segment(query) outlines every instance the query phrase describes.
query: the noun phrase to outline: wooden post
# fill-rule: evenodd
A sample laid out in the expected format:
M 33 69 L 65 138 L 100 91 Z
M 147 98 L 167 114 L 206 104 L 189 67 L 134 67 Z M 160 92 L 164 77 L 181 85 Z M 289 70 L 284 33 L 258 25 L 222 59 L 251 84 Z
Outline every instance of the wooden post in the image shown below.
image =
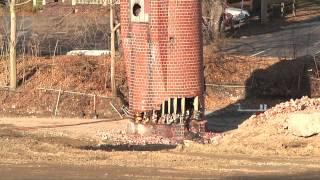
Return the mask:
M 95 115 L 96 113 L 96 95 L 94 95 L 93 98 L 93 108 Z
M 15 90 L 17 86 L 16 77 L 16 55 L 16 15 L 15 8 L 16 0 L 11 0 L 10 3 L 10 14 L 11 20 L 10 45 L 9 63 L 10 77 L 10 88 L 13 90 Z
M 58 108 L 61 95 L 62 91 L 62 89 L 60 89 L 58 95 L 56 103 L 54 115 L 57 116 Z

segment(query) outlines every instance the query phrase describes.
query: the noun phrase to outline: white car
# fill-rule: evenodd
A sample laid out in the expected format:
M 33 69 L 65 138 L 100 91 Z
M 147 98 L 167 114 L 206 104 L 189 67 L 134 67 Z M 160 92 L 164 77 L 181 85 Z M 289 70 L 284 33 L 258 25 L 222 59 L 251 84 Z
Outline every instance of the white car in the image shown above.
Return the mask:
M 223 14 L 221 17 L 220 22 L 220 32 L 222 32 L 226 30 L 231 29 L 237 28 L 246 23 L 248 19 L 250 16 L 249 12 L 247 10 L 239 9 L 241 8 L 226 7 Z

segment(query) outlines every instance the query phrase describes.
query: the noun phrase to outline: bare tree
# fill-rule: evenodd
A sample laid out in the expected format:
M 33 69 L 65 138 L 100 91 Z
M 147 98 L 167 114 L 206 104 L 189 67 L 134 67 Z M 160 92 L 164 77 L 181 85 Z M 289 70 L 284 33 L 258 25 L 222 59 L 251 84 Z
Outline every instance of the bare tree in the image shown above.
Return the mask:
M 224 11 L 224 0 L 202 0 L 202 6 L 203 18 L 207 25 L 209 33 L 211 39 L 216 39 L 219 37 L 220 31 L 220 24 L 221 24 L 223 19 L 221 19 Z
M 16 12 L 15 10 L 16 0 L 11 0 L 9 1 L 10 11 L 10 17 L 11 21 L 10 28 L 10 42 L 9 59 L 10 83 L 10 88 L 14 90 L 14 88 L 15 90 L 17 85 L 16 76 L 16 36 Z

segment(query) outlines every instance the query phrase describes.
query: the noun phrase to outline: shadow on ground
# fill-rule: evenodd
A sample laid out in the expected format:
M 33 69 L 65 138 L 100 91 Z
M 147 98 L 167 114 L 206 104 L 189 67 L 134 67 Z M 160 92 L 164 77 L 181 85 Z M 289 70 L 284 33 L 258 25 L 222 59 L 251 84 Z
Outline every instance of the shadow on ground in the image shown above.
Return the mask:
M 172 145 L 156 144 L 138 145 L 123 144 L 119 145 L 115 145 L 103 144 L 105 145 L 93 146 L 88 146 L 80 147 L 80 149 L 85 150 L 91 150 L 95 151 L 99 150 L 104 151 L 155 151 L 168 150 L 176 148 L 176 145 Z
M 248 175 L 230 176 L 226 179 L 239 179 L 254 180 L 258 179 L 259 180 L 266 180 L 283 179 L 293 179 L 297 180 L 298 179 L 305 180 L 309 179 L 311 180 L 320 178 L 320 174 L 319 171 L 313 170 L 315 171 L 310 171 L 301 173 L 291 174 L 278 174 L 254 175 Z
M 255 112 L 242 112 L 238 110 L 239 103 L 243 109 L 259 109 L 260 104 L 267 104 L 269 109 L 277 104 L 293 98 L 300 98 L 303 96 L 311 96 L 312 89 L 310 79 L 312 72 L 316 71 L 314 58 L 310 56 L 306 56 L 291 60 L 283 60 L 265 69 L 256 69 L 246 81 L 245 86 L 245 94 L 244 98 L 223 108 L 210 113 L 205 116 L 208 121 L 208 126 L 209 130 L 217 132 L 223 132 L 233 130 L 235 129 L 252 115 L 257 113 Z

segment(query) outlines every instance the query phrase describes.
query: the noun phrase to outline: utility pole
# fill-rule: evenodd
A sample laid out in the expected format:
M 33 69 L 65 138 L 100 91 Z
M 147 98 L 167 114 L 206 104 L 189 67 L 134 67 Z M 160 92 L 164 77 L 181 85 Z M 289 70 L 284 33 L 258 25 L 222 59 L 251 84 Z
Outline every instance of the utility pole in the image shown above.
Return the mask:
M 110 73 L 111 81 L 111 86 L 113 98 L 117 96 L 117 92 L 115 78 L 115 52 L 116 54 L 115 47 L 115 34 L 117 30 L 120 26 L 120 24 L 114 25 L 114 5 L 117 3 L 114 2 L 110 3 L 110 24 L 111 42 L 111 75 Z
M 16 4 L 16 0 L 10 0 L 10 5 L 9 3 L 10 9 L 11 26 L 10 29 L 10 43 L 9 62 L 10 80 L 10 89 L 15 90 L 17 86 L 17 77 L 16 56 L 16 13 L 15 8 Z
M 16 3 L 16 0 L 11 0 L 9 1 L 10 17 L 10 32 L 9 55 L 9 71 L 10 83 L 9 85 L 10 89 L 15 90 L 17 87 L 17 72 L 16 53 L 16 49 L 17 39 L 16 35 L 17 25 L 16 12 L 15 10 L 16 6 L 22 6 L 32 1 L 30 0 L 28 0 L 24 2 L 18 3 Z

